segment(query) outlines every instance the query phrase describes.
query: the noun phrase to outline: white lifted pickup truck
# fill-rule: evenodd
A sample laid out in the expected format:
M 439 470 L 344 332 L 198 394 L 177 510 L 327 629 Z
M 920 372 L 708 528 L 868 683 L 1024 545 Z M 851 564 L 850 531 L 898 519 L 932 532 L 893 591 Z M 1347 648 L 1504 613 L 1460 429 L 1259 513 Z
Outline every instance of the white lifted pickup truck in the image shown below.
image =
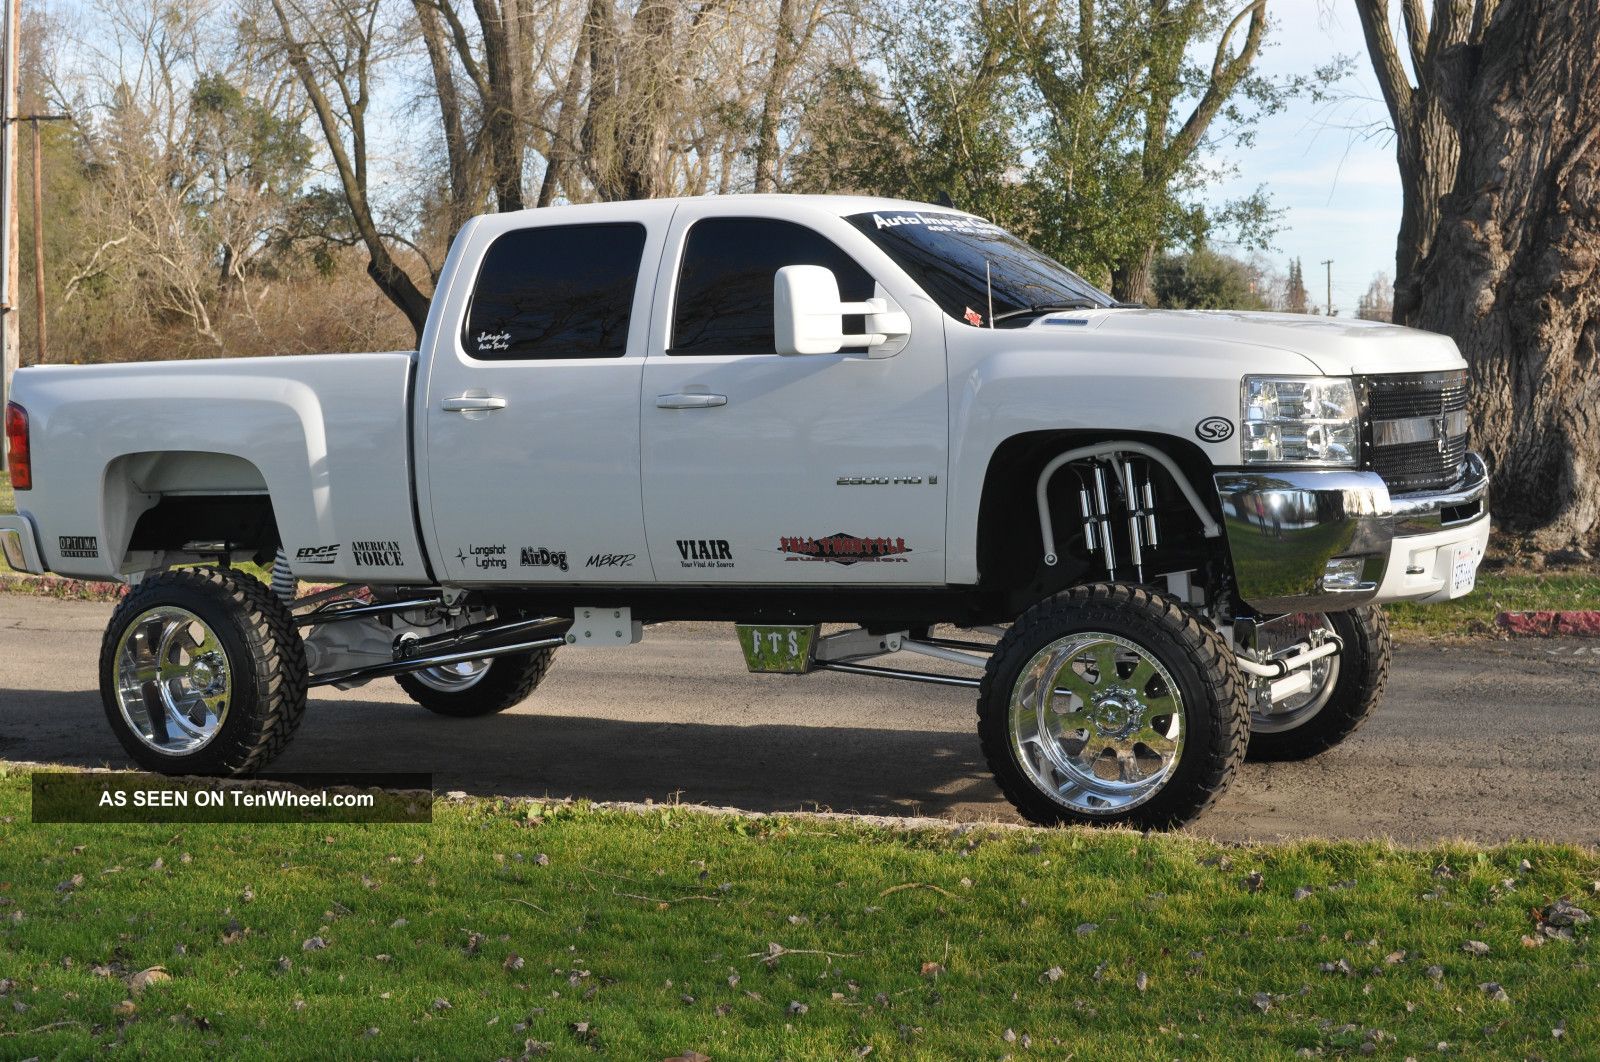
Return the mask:
M 5 419 L 19 514 L 0 519 L 0 541 L 13 568 L 130 583 L 104 638 L 99 677 L 107 719 L 135 762 L 160 772 L 239 773 L 262 768 L 292 736 L 311 688 L 395 677 L 424 708 L 453 717 L 504 711 L 535 689 L 557 649 L 630 645 L 665 620 L 732 621 L 753 671 L 831 670 L 975 689 L 982 748 L 1005 794 L 1029 820 L 1169 827 L 1189 821 L 1221 794 L 1244 757 L 1308 758 L 1346 738 L 1380 702 L 1391 654 L 1381 602 L 1443 600 L 1469 592 L 1490 530 L 1483 463 L 1467 449 L 1466 367 L 1450 339 L 1382 324 L 1274 314 L 1156 311 L 1124 305 L 986 220 L 927 204 L 866 198 L 747 196 L 572 206 L 480 217 L 464 227 L 445 265 L 419 352 L 22 369 Z M 229 565 L 275 562 L 275 591 Z M 336 585 L 296 600 L 296 579 Z

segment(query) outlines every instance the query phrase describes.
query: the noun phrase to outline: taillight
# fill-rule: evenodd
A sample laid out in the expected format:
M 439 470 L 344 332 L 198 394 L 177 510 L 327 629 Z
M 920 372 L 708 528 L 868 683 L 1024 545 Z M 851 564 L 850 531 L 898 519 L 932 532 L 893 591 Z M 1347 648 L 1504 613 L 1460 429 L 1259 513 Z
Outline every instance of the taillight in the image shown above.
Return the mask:
M 31 455 L 30 451 L 28 415 L 23 407 L 15 403 L 8 403 L 5 412 L 5 431 L 9 453 L 9 469 L 11 485 L 14 490 L 31 490 Z

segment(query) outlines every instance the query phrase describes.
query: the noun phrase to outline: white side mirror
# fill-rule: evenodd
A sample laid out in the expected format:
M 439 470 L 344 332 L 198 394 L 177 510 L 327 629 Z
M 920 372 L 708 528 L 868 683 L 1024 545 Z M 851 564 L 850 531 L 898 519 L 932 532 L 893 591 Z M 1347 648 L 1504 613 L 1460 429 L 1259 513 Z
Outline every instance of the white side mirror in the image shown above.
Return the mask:
M 774 276 L 775 351 L 781 355 L 833 354 L 845 346 L 881 346 L 893 338 L 909 335 L 909 317 L 901 311 L 890 311 L 888 301 L 880 297 L 853 303 L 841 302 L 836 278 L 828 268 L 808 264 L 782 267 Z M 867 327 L 875 330 L 863 335 L 843 334 L 843 317 L 846 313 L 868 315 Z

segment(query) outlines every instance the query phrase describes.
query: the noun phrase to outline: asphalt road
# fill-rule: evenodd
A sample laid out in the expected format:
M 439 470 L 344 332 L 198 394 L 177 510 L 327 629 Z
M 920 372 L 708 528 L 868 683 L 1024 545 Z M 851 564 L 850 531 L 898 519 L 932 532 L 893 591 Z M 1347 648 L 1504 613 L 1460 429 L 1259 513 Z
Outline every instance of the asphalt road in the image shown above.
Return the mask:
M 432 770 L 438 787 L 487 794 L 575 796 L 601 800 L 671 799 L 760 810 L 824 810 L 927 815 L 967 821 L 1015 820 L 982 765 L 969 692 L 828 673 L 801 678 L 747 675 L 729 625 L 655 627 L 632 649 L 563 649 L 544 685 L 522 706 L 497 716 L 467 720 L 437 717 L 411 704 L 391 680 L 350 691 L 315 691 L 301 729 L 276 769 Z M 1190 830 L 1224 840 L 1385 836 L 1406 844 L 1458 838 L 1491 841 L 1522 837 L 1600 844 L 1600 642 L 1524 641 L 1400 647 L 1385 708 L 1346 744 L 1307 764 L 1246 765 L 1229 794 Z M 116 767 L 130 764 L 106 725 L 95 686 L 99 642 L 111 606 L 0 595 L 0 758 Z

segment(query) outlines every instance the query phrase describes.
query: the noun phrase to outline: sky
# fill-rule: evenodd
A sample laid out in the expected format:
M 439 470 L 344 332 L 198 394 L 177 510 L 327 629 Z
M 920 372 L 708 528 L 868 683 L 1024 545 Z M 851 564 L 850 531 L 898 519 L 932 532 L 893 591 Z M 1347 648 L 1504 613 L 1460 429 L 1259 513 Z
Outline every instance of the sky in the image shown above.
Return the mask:
M 1277 272 L 1286 272 L 1289 259 L 1300 258 L 1311 301 L 1320 307 L 1326 298 L 1324 259 L 1332 259 L 1332 294 L 1334 309 L 1349 317 L 1377 272 L 1394 273 L 1395 238 L 1399 227 L 1401 192 L 1388 116 L 1369 63 L 1353 0 L 1271 0 L 1272 32 L 1257 69 L 1268 75 L 1307 73 L 1341 54 L 1356 59 L 1352 75 L 1338 88 L 1341 98 L 1334 102 L 1292 101 L 1285 111 L 1260 123 L 1255 144 L 1249 149 L 1230 148 L 1223 153 L 1238 169 L 1237 175 L 1217 185 L 1208 199 L 1219 202 L 1242 195 L 1264 185 L 1282 214 L 1272 248 L 1265 256 Z

